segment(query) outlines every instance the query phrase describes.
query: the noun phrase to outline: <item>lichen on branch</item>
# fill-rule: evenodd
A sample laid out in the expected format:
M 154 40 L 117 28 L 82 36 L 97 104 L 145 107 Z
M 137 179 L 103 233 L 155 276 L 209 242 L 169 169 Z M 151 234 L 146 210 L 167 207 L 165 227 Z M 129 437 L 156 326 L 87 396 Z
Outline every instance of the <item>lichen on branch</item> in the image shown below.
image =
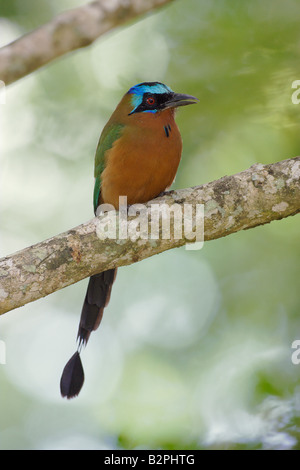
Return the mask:
M 150 238 L 133 241 L 129 238 L 123 239 L 108 239 L 102 240 L 97 236 L 98 218 L 96 217 L 82 225 L 4 258 L 0 259 L 0 314 L 24 305 L 81 280 L 91 275 L 112 268 L 132 264 L 154 255 L 190 242 L 186 237 L 177 239 L 172 236 L 166 239 L 161 238 L 154 240 Z M 203 204 L 205 212 L 204 221 L 204 240 L 208 241 L 227 236 L 238 231 L 251 228 L 297 214 L 300 210 L 300 156 L 268 165 L 257 164 L 242 172 L 196 187 L 171 191 L 146 204 L 149 215 L 153 203 L 172 205 Z

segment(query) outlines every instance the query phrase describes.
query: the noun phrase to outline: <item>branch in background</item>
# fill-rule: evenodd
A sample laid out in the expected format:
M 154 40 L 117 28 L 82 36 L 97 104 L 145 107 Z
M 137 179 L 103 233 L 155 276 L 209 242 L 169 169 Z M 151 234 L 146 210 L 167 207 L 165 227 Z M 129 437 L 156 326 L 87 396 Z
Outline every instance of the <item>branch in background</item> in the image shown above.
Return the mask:
M 7 85 L 27 75 L 55 59 L 69 52 L 89 45 L 106 32 L 158 7 L 171 2 L 173 0 L 102 0 L 93 2 L 78 8 L 67 11 L 57 16 L 53 20 L 28 34 L 0 49 L 0 79 Z
M 101 240 L 97 237 L 96 230 L 98 219 L 94 218 L 90 221 L 64 233 L 32 246 L 0 260 L 0 313 L 4 313 L 45 296 L 91 275 L 110 268 L 131 264 L 169 249 L 184 245 L 188 240 L 184 238 L 180 239 L 138 240 L 134 242 L 129 239 L 119 240 Z M 300 156 L 269 165 L 256 164 L 249 169 L 235 175 L 225 177 L 198 187 L 172 191 L 154 201 L 170 205 L 175 204 L 205 204 L 205 240 L 213 240 L 241 230 L 250 228 L 296 214 L 300 211 Z M 150 214 L 151 201 L 146 205 Z

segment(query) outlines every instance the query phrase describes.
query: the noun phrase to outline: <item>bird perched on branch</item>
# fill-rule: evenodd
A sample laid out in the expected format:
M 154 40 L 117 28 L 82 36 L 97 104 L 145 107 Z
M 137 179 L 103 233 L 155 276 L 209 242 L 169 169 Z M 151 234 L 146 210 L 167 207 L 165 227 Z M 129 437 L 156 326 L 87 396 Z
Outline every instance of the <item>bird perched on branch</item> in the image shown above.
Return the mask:
M 159 82 L 144 82 L 136 85 L 129 89 L 120 102 L 103 130 L 96 150 L 95 161 L 94 212 L 96 213 L 98 206 L 104 203 L 113 205 L 117 211 L 119 207 L 119 196 L 126 196 L 128 205 L 139 203 L 144 203 L 156 197 L 170 186 L 174 180 L 181 157 L 182 147 L 181 135 L 175 121 L 175 108 L 195 103 L 198 99 L 192 96 L 173 92 L 169 87 Z M 78 395 L 84 382 L 84 374 L 80 356 L 81 347 L 86 344 L 92 331 L 97 329 L 101 321 L 104 309 L 108 304 L 117 269 L 110 269 L 90 277 L 87 290 L 82 309 L 78 333 L 78 349 L 65 366 L 60 383 L 62 397 L 72 398 Z

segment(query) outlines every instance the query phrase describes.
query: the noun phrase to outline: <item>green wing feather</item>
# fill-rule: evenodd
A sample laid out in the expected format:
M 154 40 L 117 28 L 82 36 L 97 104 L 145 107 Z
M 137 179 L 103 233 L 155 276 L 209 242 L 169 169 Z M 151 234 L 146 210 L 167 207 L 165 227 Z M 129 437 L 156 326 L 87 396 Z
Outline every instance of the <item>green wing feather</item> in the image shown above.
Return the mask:
M 94 174 L 95 178 L 94 195 L 93 197 L 94 209 L 95 214 L 98 206 L 98 203 L 101 190 L 101 177 L 102 173 L 105 168 L 106 164 L 106 160 L 105 155 L 107 150 L 111 149 L 115 141 L 119 139 L 121 136 L 124 125 L 120 124 L 112 124 L 104 128 L 99 140 L 99 142 L 96 150 L 95 161 L 95 167 Z

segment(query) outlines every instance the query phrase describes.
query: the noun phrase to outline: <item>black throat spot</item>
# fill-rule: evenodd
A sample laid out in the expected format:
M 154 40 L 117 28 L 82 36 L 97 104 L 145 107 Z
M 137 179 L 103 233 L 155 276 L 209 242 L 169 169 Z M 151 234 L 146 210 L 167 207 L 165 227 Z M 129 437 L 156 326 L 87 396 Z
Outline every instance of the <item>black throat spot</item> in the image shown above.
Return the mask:
M 164 129 L 166 137 L 169 137 L 171 129 L 171 127 L 169 123 L 167 126 L 164 126 Z

